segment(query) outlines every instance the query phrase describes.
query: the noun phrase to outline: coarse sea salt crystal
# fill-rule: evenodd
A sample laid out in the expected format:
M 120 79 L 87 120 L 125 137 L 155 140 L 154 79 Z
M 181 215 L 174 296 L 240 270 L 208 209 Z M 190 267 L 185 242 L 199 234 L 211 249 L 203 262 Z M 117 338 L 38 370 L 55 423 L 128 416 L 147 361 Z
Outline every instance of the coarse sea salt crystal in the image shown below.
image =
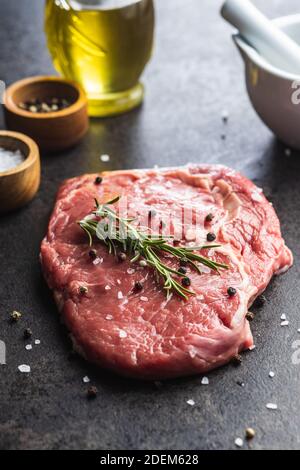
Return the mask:
M 26 350 L 32 350 L 32 345 L 31 344 L 27 344 L 25 347 Z
M 107 318 L 105 319 L 109 321 L 113 320 L 113 316 L 109 314 L 108 315 L 107 314 L 105 318 Z
M 298 329 L 297 332 L 300 333 L 300 329 Z
M 93 265 L 99 265 L 102 261 L 103 263 L 103 258 L 101 261 L 101 258 L 97 258 L 93 261 Z
M 187 404 L 190 406 L 194 406 L 195 405 L 195 401 L 193 399 L 189 399 L 188 401 L 187 399 Z
M 122 338 L 126 338 L 127 337 L 127 333 L 123 330 L 120 330 L 119 333 L 119 337 Z
M 189 350 L 189 354 L 191 358 L 195 358 L 197 354 L 197 350 L 193 347 L 192 346 Z
M 264 199 L 263 198 L 261 195 L 258 191 L 254 191 L 253 193 L 252 191 L 251 198 L 252 200 L 256 202 L 260 202 Z
M 149 298 L 148 300 L 148 297 L 142 296 L 141 295 L 140 300 L 144 302 L 148 302 Z
M 40 345 L 41 343 L 42 342 L 38 339 L 37 339 L 34 341 L 35 345 Z
M 282 321 L 281 324 L 282 327 L 287 326 L 289 325 L 289 321 Z
M 130 267 L 127 271 L 128 274 L 131 275 L 135 273 L 135 269 L 131 268 Z
M 253 345 L 249 347 L 249 351 L 253 351 L 256 347 L 257 346 Z
M 18 369 L 21 373 L 30 373 L 31 371 L 31 367 L 28 365 L 22 364 L 24 365 L 20 365 L 19 364 Z
M 24 155 L 20 152 L 20 150 L 13 151 L 0 147 L 0 172 L 2 172 L 10 170 L 21 164 L 25 159 Z
M 273 371 L 270 371 L 269 373 L 269 377 L 272 378 L 274 378 L 275 374 Z
M 239 438 L 236 438 L 235 441 L 235 445 L 240 448 L 243 447 L 244 443 L 243 439 Z
M 199 267 L 200 271 L 204 274 L 208 274 L 212 271 L 211 270 L 208 266 L 203 265 L 199 265 Z
M 82 381 L 83 379 L 83 383 L 89 383 L 90 382 L 90 378 L 88 376 L 84 376 L 86 377 L 83 377 Z
M 280 318 L 282 319 L 280 320 L 284 320 L 283 321 L 287 319 L 286 315 L 284 314 L 282 314 Z
M 277 404 L 273 403 L 268 403 L 266 406 L 267 409 L 273 410 L 277 410 L 278 408 Z
M 208 377 L 203 377 L 201 381 L 201 384 L 204 385 L 209 385 L 209 381 Z
M 108 285 L 106 285 L 105 288 L 106 291 L 111 290 L 111 287 Z
M 120 279 L 117 279 L 117 284 L 120 285 L 121 285 L 121 283 Z
M 118 294 L 118 299 L 121 300 L 123 299 L 123 295 L 122 291 L 119 291 Z
M 100 160 L 105 163 L 109 162 L 110 160 L 110 156 L 108 154 L 104 154 L 100 156 Z

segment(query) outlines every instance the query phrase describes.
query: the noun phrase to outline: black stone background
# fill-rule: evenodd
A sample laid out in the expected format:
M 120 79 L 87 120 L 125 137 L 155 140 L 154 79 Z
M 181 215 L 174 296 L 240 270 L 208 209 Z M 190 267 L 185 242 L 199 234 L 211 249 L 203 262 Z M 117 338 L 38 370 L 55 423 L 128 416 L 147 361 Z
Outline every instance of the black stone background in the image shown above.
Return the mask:
M 237 436 L 243 437 L 245 428 L 250 425 L 256 429 L 257 435 L 251 446 L 256 449 L 300 449 L 299 414 L 300 367 L 292 364 L 292 344 L 300 336 L 297 330 L 300 326 L 299 309 L 299 208 L 300 156 L 295 152 L 288 158 L 284 152 L 285 146 L 277 142 L 253 111 L 246 96 L 242 62 L 230 39 L 230 27 L 219 18 L 220 0 L 156 0 L 157 21 L 155 54 L 144 76 L 147 94 L 142 108 L 121 117 L 91 121 L 89 133 L 78 147 L 59 155 L 42 157 L 42 183 L 38 195 L 27 208 L 0 218 L 0 338 L 7 344 L 7 365 L 0 368 L 0 449 L 218 449 L 235 448 L 234 441 Z M 201 386 L 199 377 L 168 381 L 158 390 L 151 384 L 124 379 L 90 365 L 80 359 L 68 360 L 70 346 L 66 332 L 60 323 L 52 298 L 41 276 L 38 258 L 40 242 L 45 233 L 57 189 L 63 179 L 84 173 L 111 169 L 151 167 L 155 165 L 180 165 L 188 162 L 224 163 L 239 170 L 262 186 L 274 204 L 282 223 L 283 233 L 295 256 L 295 266 L 285 275 L 273 280 L 266 293 L 267 303 L 259 311 L 252 325 L 257 350 L 243 355 L 243 365 L 237 369 L 229 365 L 211 373 L 209 387 Z M 22 77 L 53 72 L 43 33 L 43 2 L 39 0 L 0 0 L 0 78 L 8 84 Z M 300 12 L 298 0 L 266 1 L 255 1 L 271 17 Z M 86 401 L 82 379 L 87 373 L 100 391 L 96 401 Z M 25 351 L 22 331 L 28 326 L 42 343 L 31 351 Z M 17 309 L 25 314 L 18 325 L 8 324 L 9 311 Z M 31 375 L 19 374 L 17 366 L 24 363 L 32 365 Z M 283 312 L 287 315 L 291 325 L 285 328 L 280 327 L 280 316 Z M 222 124 L 221 113 L 226 108 L 230 114 L 228 125 Z M 110 163 L 100 163 L 99 156 L 105 152 L 111 156 Z M 268 402 L 278 403 L 278 411 L 265 409 Z M 185 403 L 193 398 L 197 404 L 192 408 Z M 273 380 L 267 376 L 271 369 L 277 374 Z M 235 383 L 239 380 L 246 382 L 244 389 Z M 220 139 L 225 131 L 227 139 Z

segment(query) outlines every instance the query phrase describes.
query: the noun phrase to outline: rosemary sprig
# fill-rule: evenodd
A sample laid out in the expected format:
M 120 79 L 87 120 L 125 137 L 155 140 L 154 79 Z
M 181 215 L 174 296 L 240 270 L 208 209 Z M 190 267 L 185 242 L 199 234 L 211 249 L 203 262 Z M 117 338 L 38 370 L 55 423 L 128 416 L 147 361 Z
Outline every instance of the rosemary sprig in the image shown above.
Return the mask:
M 217 272 L 221 269 L 228 269 L 228 266 L 211 260 L 195 252 L 204 249 L 221 247 L 218 245 L 207 245 L 191 247 L 174 246 L 168 242 L 168 238 L 173 238 L 141 231 L 132 224 L 135 219 L 127 219 L 118 216 L 111 206 L 119 201 L 119 196 L 101 205 L 95 200 L 96 206 L 95 210 L 79 222 L 79 226 L 85 231 L 88 237 L 91 246 L 95 237 L 106 245 L 109 253 L 116 256 L 120 248 L 132 257 L 130 262 L 135 263 L 141 258 L 150 266 L 154 269 L 158 276 L 164 283 L 163 288 L 167 291 L 168 298 L 173 291 L 187 301 L 189 295 L 196 295 L 193 291 L 185 287 L 179 282 L 178 278 L 185 278 L 186 275 L 177 270 L 172 268 L 163 262 L 160 256 L 163 253 L 171 255 L 179 261 L 184 261 L 192 267 L 201 275 L 201 271 L 196 263 L 202 264 Z

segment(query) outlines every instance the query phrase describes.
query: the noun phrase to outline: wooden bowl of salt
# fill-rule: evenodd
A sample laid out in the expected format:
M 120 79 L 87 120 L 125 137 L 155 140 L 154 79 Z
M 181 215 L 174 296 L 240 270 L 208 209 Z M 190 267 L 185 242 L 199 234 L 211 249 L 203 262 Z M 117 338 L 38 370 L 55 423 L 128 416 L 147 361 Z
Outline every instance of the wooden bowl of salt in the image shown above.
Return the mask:
M 26 204 L 35 196 L 40 184 L 40 158 L 38 146 L 31 138 L 19 133 L 8 131 L 0 131 L 0 213 L 4 213 L 18 208 Z

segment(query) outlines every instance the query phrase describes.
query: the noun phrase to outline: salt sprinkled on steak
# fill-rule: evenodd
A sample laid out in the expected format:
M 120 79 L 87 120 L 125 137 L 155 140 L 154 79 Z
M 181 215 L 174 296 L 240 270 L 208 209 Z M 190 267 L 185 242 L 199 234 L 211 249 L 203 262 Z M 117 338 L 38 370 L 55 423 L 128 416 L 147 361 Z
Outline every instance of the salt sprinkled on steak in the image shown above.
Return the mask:
M 96 175 L 85 175 L 66 181 L 60 188 L 48 231 L 41 248 L 41 259 L 44 275 L 51 289 L 76 348 L 86 359 L 124 375 L 151 380 L 194 374 L 203 374 L 228 362 L 243 350 L 253 349 L 253 339 L 246 316 L 252 303 L 265 289 L 273 275 L 286 271 L 292 265 L 292 256 L 281 235 L 279 221 L 272 206 L 253 183 L 233 170 L 217 165 L 198 165 L 179 168 L 108 172 L 101 175 L 101 185 L 94 185 Z M 148 213 L 150 209 L 156 211 L 158 219 L 166 221 L 171 217 L 171 230 L 182 231 L 179 242 L 193 246 L 195 242 L 187 242 L 183 234 L 188 227 L 202 234 L 213 233 L 221 247 L 209 251 L 209 258 L 228 265 L 229 269 L 216 273 L 212 271 L 200 275 L 190 267 L 188 274 L 195 295 L 183 301 L 174 292 L 169 299 L 158 282 L 154 270 L 143 260 L 132 265 L 128 256 L 122 263 L 108 252 L 104 244 L 97 242 L 97 256 L 103 261 L 95 265 L 87 255 L 90 250 L 87 237 L 76 223 L 93 211 L 95 197 L 102 203 L 119 194 L 127 203 L 129 217 Z M 78 295 L 77 285 L 89 285 L 88 295 Z M 191 212 L 193 218 L 186 224 L 182 219 L 182 210 Z M 133 291 L 134 284 L 142 281 L 143 293 Z M 207 227 L 203 225 L 208 214 L 214 214 Z M 172 268 L 179 269 L 176 260 L 170 260 Z M 236 295 L 228 296 L 229 288 Z M 121 280 L 122 292 L 116 280 Z M 107 322 L 107 315 L 114 317 Z

